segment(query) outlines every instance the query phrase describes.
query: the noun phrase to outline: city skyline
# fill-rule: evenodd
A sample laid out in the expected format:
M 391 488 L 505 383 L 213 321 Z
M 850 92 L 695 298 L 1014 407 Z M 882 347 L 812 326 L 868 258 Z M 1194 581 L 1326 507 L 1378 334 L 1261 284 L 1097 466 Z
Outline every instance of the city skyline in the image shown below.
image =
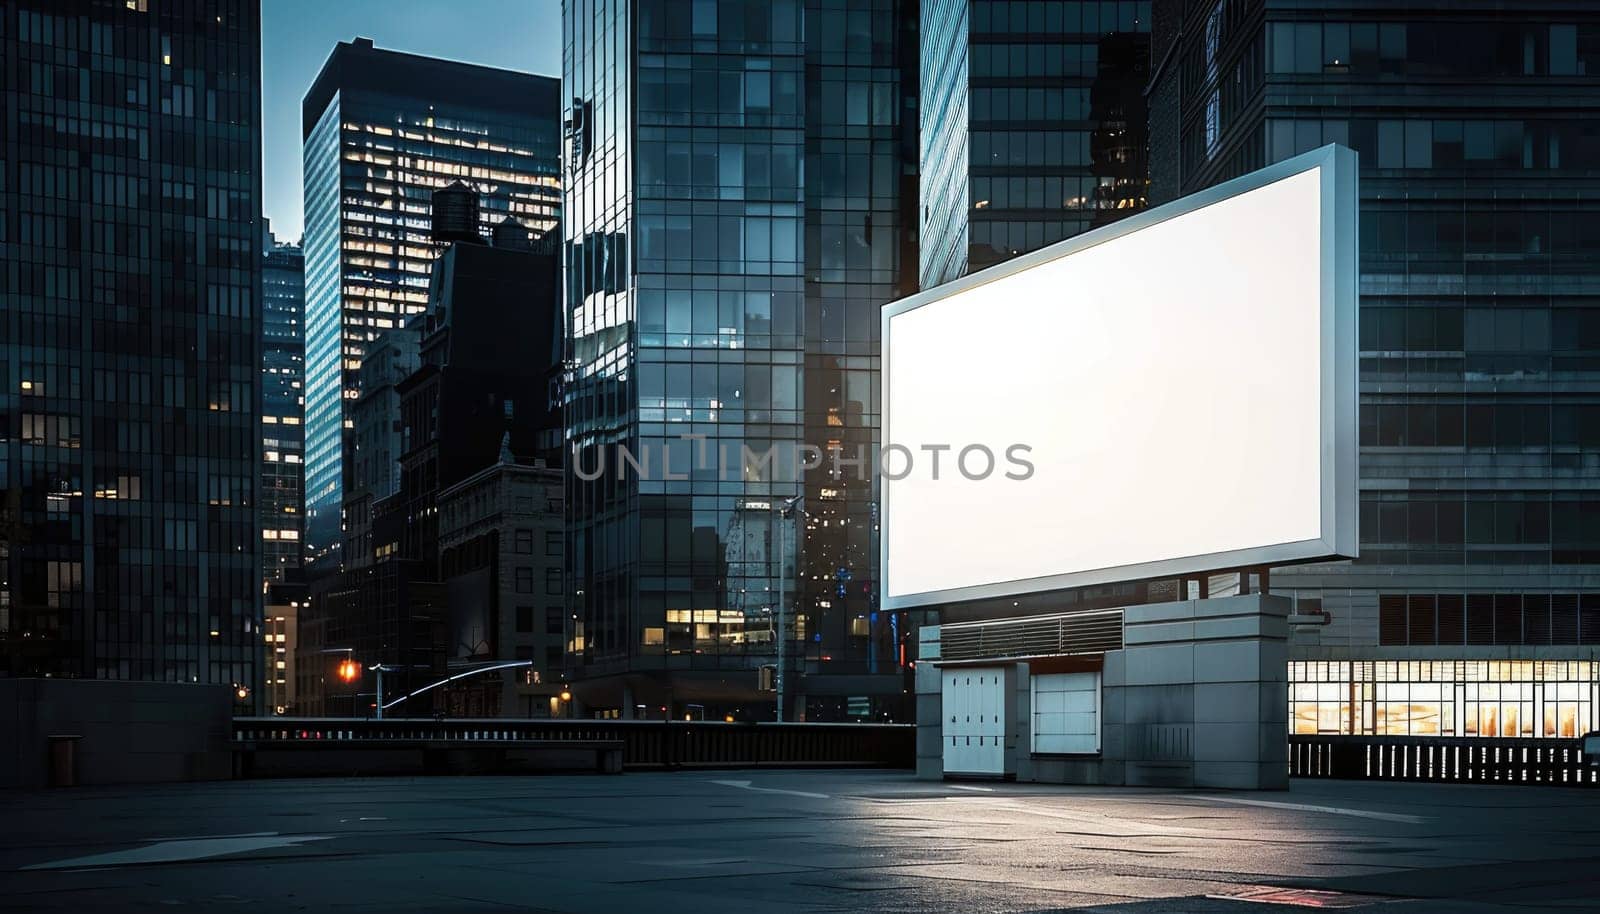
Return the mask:
M 560 75 L 560 0 L 466 0 L 452 4 L 412 1 L 351 0 L 332 4 L 315 0 L 263 0 L 261 12 L 262 44 L 263 212 L 282 242 L 300 243 L 304 227 L 301 162 L 301 102 L 335 45 L 362 36 L 389 50 L 536 75 Z
M 1592 848 L 1600 769 L 1600 0 L 458 0 L 0 0 L 0 798 L 0 897 L 17 910 L 259 909 L 555 912 L 1254 911 L 1332 908 L 1438 914 L 1600 909 Z
M 559 83 L 556 79 L 397 52 L 361 38 L 334 46 L 302 108 L 307 226 L 304 245 L 306 272 L 306 540 L 309 562 L 338 557 L 349 465 L 354 467 L 351 412 L 362 391 L 358 378 L 365 352 L 390 331 L 405 331 L 411 317 L 425 309 L 433 263 L 447 239 L 431 216 L 437 201 L 465 192 L 473 201 L 463 235 L 487 236 L 507 217 L 540 234 L 556 228 L 559 215 Z

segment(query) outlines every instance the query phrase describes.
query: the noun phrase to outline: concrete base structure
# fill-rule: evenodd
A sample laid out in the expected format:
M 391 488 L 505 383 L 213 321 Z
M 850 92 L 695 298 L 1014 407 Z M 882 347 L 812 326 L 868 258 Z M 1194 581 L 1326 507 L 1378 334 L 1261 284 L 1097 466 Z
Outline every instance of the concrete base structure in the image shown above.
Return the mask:
M 51 784 L 51 737 L 74 737 L 69 781 L 78 785 L 169 782 L 224 779 L 231 777 L 231 728 L 234 695 L 228 686 L 126 681 L 50 679 L 0 679 L 0 787 L 41 787 Z
M 918 712 L 917 770 L 920 778 L 944 778 L 949 699 L 944 689 L 947 670 L 1014 667 L 1014 708 L 1001 709 L 1017 732 L 1004 770 L 1020 781 L 1080 784 L 1287 789 L 1287 597 L 1247 595 L 1127 607 L 1123 615 L 1123 649 L 1104 652 L 1099 661 L 1098 753 L 1050 754 L 1037 752 L 1034 732 L 1055 709 L 1034 708 L 1034 678 L 1059 671 L 1064 658 L 1023 657 L 944 660 L 939 657 L 939 629 L 923 628 L 916 679 Z M 1076 669 L 1093 668 L 1094 657 L 1073 657 Z

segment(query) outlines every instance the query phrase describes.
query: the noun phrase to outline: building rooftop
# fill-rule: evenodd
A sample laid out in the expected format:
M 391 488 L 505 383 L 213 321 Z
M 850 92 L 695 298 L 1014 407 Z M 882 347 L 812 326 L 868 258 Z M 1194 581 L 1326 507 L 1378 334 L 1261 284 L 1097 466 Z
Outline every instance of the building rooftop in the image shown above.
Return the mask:
M 302 102 L 303 138 L 308 135 L 336 92 L 360 91 L 407 96 L 529 116 L 558 117 L 560 112 L 560 82 L 557 78 L 377 48 L 368 37 L 337 43 Z

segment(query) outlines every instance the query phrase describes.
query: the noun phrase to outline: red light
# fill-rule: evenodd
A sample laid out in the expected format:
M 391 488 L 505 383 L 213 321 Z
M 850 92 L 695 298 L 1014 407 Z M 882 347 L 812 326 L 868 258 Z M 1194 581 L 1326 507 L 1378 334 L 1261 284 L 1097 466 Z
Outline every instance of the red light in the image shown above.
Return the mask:
M 338 665 L 337 672 L 340 679 L 345 682 L 354 682 L 359 676 L 360 670 L 358 665 L 352 660 L 346 659 Z

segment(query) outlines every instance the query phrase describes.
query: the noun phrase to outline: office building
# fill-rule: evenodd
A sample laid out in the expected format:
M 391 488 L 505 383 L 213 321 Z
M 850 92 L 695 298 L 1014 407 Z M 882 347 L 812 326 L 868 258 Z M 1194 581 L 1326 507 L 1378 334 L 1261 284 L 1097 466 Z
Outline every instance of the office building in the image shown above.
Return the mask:
M 531 665 L 481 679 L 470 677 L 438 693 L 435 703 L 455 715 L 551 716 L 550 698 L 560 691 L 562 628 L 549 636 L 547 614 L 564 619 L 561 476 L 559 469 L 560 413 L 557 398 L 561 349 L 559 252 L 551 230 L 535 245 L 524 227 L 509 217 L 494 227 L 492 246 L 472 233 L 460 233 L 434 264 L 427 312 L 412 319 L 411 330 L 419 336 L 418 366 L 398 386 L 398 489 L 373 505 L 373 531 L 379 555 L 416 563 L 417 575 L 442 584 L 449 599 L 442 653 L 451 669 L 493 661 L 530 661 Z M 435 204 L 470 213 L 475 207 L 469 192 L 436 195 Z
M 559 374 L 562 339 L 558 250 L 547 241 L 536 251 L 525 230 L 515 231 L 515 222 L 496 226 L 493 245 L 481 241 L 452 243 L 434 264 L 428 310 L 410 323 L 419 345 L 418 365 L 400 386 L 401 490 L 410 499 L 448 487 L 497 461 L 503 436 L 509 432 L 515 454 L 557 461 L 562 453 L 554 434 L 562 421 L 554 390 Z
M 351 432 L 347 438 L 346 481 L 343 512 L 346 519 L 343 552 L 345 569 L 364 568 L 395 552 L 399 544 L 374 538 L 375 504 L 394 495 L 400 491 L 400 459 L 405 446 L 400 423 L 400 386 L 419 367 L 418 334 L 413 327 L 405 326 L 388 331 L 369 346 L 358 376 L 360 395 L 349 410 Z
M 320 679 L 327 687 L 302 693 L 302 702 L 335 713 L 367 714 L 375 697 L 375 682 L 365 676 L 354 682 L 341 681 L 334 673 L 342 660 L 351 659 L 364 667 L 380 663 L 406 665 L 404 678 L 391 681 L 392 685 L 408 684 L 412 665 L 431 670 L 434 611 L 442 613 L 442 599 L 422 582 L 417 612 L 412 612 L 413 583 L 431 580 L 418 561 L 402 562 L 396 553 L 399 545 L 380 535 L 380 506 L 399 492 L 399 460 L 403 445 L 399 422 L 399 386 L 419 364 L 417 332 L 404 326 L 387 331 L 369 345 L 357 376 L 360 395 L 347 410 L 352 429 L 346 438 L 343 569 L 313 574 L 308 582 L 308 604 L 300 615 L 302 647 L 320 653 L 303 658 L 302 665 L 320 669 Z
M 848 465 L 800 474 L 791 456 L 802 442 L 870 463 L 877 430 L 878 307 L 916 287 L 917 6 L 900 0 L 691 4 L 578 0 L 564 9 L 565 181 L 569 558 L 576 695 L 588 714 L 620 714 L 772 713 L 773 695 L 756 690 L 759 667 L 774 665 L 780 575 L 787 595 L 790 718 L 876 717 L 899 712 L 906 686 L 897 650 L 901 619 L 876 611 L 876 540 L 872 484 Z M 651 473 L 615 472 L 619 446 L 654 461 Z M 775 518 L 776 506 L 803 495 L 804 517 Z M 612 468 L 592 480 L 582 480 L 603 458 Z
M 479 496 L 485 491 L 506 492 L 522 484 L 485 482 L 463 506 L 453 546 L 470 540 L 471 581 L 441 576 L 441 491 L 458 487 L 521 447 L 531 461 L 559 456 L 559 418 L 552 392 L 559 379 L 559 281 L 557 251 L 547 237 L 536 245 L 518 221 L 507 215 L 491 234 L 502 246 L 490 246 L 469 222 L 436 217 L 434 227 L 452 240 L 432 265 L 427 310 L 384 334 L 369 350 L 359 373 L 361 397 L 354 402 L 347 460 L 344 569 L 312 581 L 312 609 L 304 618 L 324 620 L 319 636 L 334 647 L 320 646 L 324 683 L 346 654 L 361 663 L 398 665 L 386 685 L 395 689 L 424 685 L 467 663 L 493 659 L 525 659 L 514 630 L 498 631 L 501 590 L 525 595 L 528 558 L 504 563 L 491 559 L 501 520 L 537 513 L 520 496 L 488 507 Z M 404 713 L 424 713 L 431 707 L 492 714 L 526 711 L 535 692 L 512 690 L 508 672 L 505 692 L 474 681 L 430 694 Z M 456 185 L 434 194 L 439 216 L 477 212 L 476 192 Z M 531 528 L 519 523 L 504 529 L 506 555 L 525 556 L 513 544 Z M 542 523 L 560 523 L 559 492 L 553 508 L 542 495 L 536 508 Z M 547 666 L 541 652 L 539 665 L 522 685 L 542 687 Z M 561 606 L 560 552 L 550 563 L 555 569 L 555 606 Z M 457 630 L 463 627 L 479 633 L 465 648 Z M 538 711 L 548 716 L 547 696 L 538 692 Z M 507 601 L 505 625 L 513 624 L 513 604 Z M 552 585 L 540 568 L 540 593 Z
M 260 707 L 263 714 L 292 716 L 301 713 L 297 700 L 300 685 L 297 670 L 300 610 L 306 598 L 306 586 L 300 583 L 274 583 L 267 586 L 264 600 L 262 690 Z
M 368 348 L 385 332 L 398 327 L 426 306 L 431 265 L 443 245 L 430 228 L 432 192 L 463 181 L 480 194 L 481 235 L 509 215 L 534 231 L 548 231 L 558 220 L 558 80 L 382 50 L 365 38 L 337 45 L 303 101 L 306 287 L 306 543 L 317 570 L 335 566 L 342 541 L 340 511 L 348 478 L 346 441 L 352 429 L 351 409 L 359 396 L 358 373 Z
M 925 289 L 1144 209 L 1147 189 L 1145 87 L 1149 74 L 1150 2 L 1009 2 L 1005 0 L 925 0 L 922 5 L 921 208 L 920 280 Z
M 499 461 L 440 491 L 437 496 L 439 566 L 450 604 L 450 658 L 462 664 L 526 661 L 527 665 L 464 679 L 450 687 L 446 708 L 453 717 L 563 717 L 570 711 L 570 701 L 563 701 L 566 639 L 569 630 L 564 605 L 564 543 L 563 480 L 561 471 L 538 460 L 532 465 L 518 464 L 507 440 Z
M 299 245 L 278 242 L 269 234 L 262 269 L 262 458 L 261 519 L 264 586 L 298 579 L 303 562 L 304 472 L 303 408 L 304 404 L 304 307 L 303 257 Z
M 261 295 L 259 8 L 254 0 L 155 0 L 114 4 L 84 0 L 8 0 L 0 5 L 0 53 L 7 75 L 0 88 L 0 139 L 4 317 L 0 319 L 0 471 L 6 483 L 0 524 L 0 631 L 7 674 L 238 685 L 244 711 L 256 700 L 261 640 L 261 540 L 259 506 Z
M 1600 131 L 1590 108 L 1600 82 L 1600 11 L 1559 3 L 1382 4 L 1363 8 L 1258 0 L 1208 3 L 1157 2 L 1150 101 L 1152 200 L 1161 202 L 1327 143 L 1347 144 L 1360 154 L 1361 557 L 1352 563 L 1277 570 L 1270 589 L 1295 597 L 1298 613 L 1327 623 L 1297 626 L 1290 643 L 1291 729 L 1295 732 L 1544 737 L 1578 735 L 1599 725 L 1600 503 L 1590 482 L 1600 462 L 1600 277 L 1593 269 L 1600 242 Z
M 445 653 L 449 606 L 443 586 L 431 578 L 422 562 L 391 557 L 360 567 L 320 576 L 310 581 L 308 603 L 302 604 L 298 632 L 296 704 L 307 716 L 371 716 L 376 710 L 376 665 L 396 668 L 385 675 L 385 687 L 390 701 L 448 675 Z M 433 713 L 435 694 L 425 694 L 392 716 L 429 716 Z M 352 660 L 356 673 L 353 679 L 341 676 L 341 663 Z
M 433 562 L 400 554 L 400 532 L 405 520 L 394 515 L 401 480 L 400 459 L 405 444 L 400 425 L 400 386 L 418 367 L 418 334 L 412 327 L 404 326 L 387 331 L 369 345 L 358 375 L 359 396 L 348 411 L 351 430 L 346 439 L 343 569 L 314 574 L 308 582 L 308 607 L 301 613 L 301 642 L 309 650 L 319 637 L 324 643 L 302 663 L 320 668 L 320 679 L 326 686 L 302 696 L 302 701 L 313 706 L 320 702 L 327 713 L 367 714 L 375 698 L 375 677 L 366 674 L 352 683 L 333 675 L 342 661 L 351 659 L 365 668 L 379 663 L 401 666 L 404 671 L 388 679 L 390 688 L 404 688 L 444 674 L 438 639 L 445 613 L 444 601 L 431 572 Z

